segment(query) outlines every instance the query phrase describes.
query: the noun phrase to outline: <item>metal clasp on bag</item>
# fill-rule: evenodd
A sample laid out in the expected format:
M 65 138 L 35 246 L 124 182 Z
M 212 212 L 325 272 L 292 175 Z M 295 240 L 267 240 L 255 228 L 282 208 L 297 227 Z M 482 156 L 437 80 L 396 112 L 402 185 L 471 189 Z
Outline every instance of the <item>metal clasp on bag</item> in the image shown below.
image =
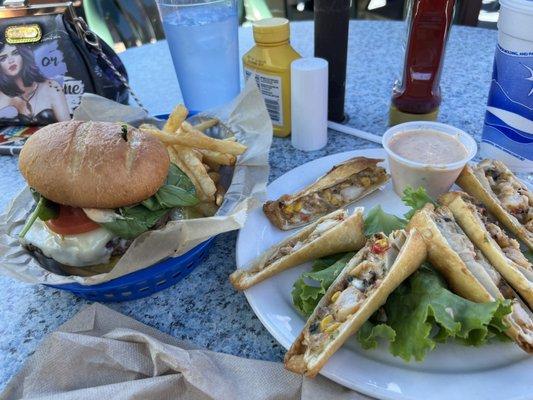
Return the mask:
M 92 47 L 96 49 L 101 51 L 102 48 L 99 37 L 95 33 L 91 31 L 84 19 L 80 17 L 74 16 L 73 19 L 76 28 L 85 42 Z

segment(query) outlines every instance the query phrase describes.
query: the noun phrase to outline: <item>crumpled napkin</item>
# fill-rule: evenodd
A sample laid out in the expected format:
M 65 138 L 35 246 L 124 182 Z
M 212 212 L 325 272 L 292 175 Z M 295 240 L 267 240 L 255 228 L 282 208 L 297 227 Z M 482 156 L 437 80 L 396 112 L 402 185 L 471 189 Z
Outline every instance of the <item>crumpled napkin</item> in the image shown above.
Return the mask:
M 45 339 L 35 353 L 28 359 L 19 373 L 13 377 L 0 397 L 4 400 L 21 399 L 49 399 L 60 400 L 81 399 L 116 400 L 127 399 L 232 400 L 236 399 L 257 400 L 322 400 L 326 399 L 343 400 L 363 400 L 369 398 L 345 388 L 321 376 L 314 379 L 303 378 L 284 369 L 281 363 L 246 359 L 226 354 L 200 349 L 156 330 L 99 304 L 94 304 L 85 308 Z

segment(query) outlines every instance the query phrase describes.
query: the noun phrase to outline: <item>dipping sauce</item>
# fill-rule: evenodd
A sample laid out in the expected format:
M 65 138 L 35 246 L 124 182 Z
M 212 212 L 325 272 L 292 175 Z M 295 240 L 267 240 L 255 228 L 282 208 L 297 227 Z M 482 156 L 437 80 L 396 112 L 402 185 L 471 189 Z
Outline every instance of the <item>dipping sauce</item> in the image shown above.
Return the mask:
M 452 126 L 440 123 L 427 121 L 416 121 L 397 125 L 388 129 L 383 138 L 383 146 L 387 153 L 394 191 L 401 197 L 404 190 L 408 186 L 416 189 L 421 186 L 425 188 L 428 194 L 435 199 L 441 194 L 449 190 L 464 166 L 476 153 L 477 147 L 475 140 L 465 132 Z
M 460 161 L 466 157 L 468 153 L 465 147 L 455 136 L 431 130 L 415 130 L 411 131 L 401 132 L 393 136 L 388 143 L 389 149 L 399 156 L 415 162 L 427 164 L 439 165 L 452 163 Z

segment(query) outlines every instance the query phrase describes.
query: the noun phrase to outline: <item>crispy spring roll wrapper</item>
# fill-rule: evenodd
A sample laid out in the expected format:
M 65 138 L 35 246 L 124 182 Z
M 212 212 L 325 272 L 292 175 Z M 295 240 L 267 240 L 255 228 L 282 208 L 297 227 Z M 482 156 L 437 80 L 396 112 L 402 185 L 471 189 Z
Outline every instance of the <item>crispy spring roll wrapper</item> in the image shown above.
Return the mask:
M 409 276 L 419 267 L 426 257 L 426 246 L 420 234 L 414 229 L 407 234 L 404 230 L 394 232 L 389 236 L 379 233 L 370 238 L 365 245 L 350 261 L 331 285 L 309 318 L 302 331 L 285 355 L 285 367 L 291 371 L 312 377 L 316 375 L 327 361 L 342 345 L 352 335 L 385 303 L 389 295 Z M 377 259 L 383 260 L 377 270 L 382 272 L 373 273 L 376 269 Z
M 526 213 L 526 219 L 528 215 L 533 218 L 533 193 L 529 192 L 527 186 L 518 180 L 506 166 L 502 162 L 495 160 L 484 160 L 474 167 L 467 165 L 462 171 L 456 182 L 463 190 L 484 204 L 487 208 L 499 221 L 533 251 L 533 220 L 525 224 L 521 223 L 518 218 L 505 208 L 504 204 L 493 190 L 487 177 L 490 173 L 499 174 L 503 174 L 513 181 L 517 187 L 515 189 L 519 196 L 524 196 L 529 197 L 529 213 Z M 513 202 L 518 199 L 516 197 L 510 201 Z
M 285 195 L 274 201 L 269 201 L 264 204 L 263 211 L 272 224 L 283 230 L 288 230 L 303 226 L 336 209 L 340 209 L 364 197 L 383 186 L 388 181 L 389 176 L 383 168 L 376 166 L 382 159 L 373 159 L 362 157 L 356 157 L 335 166 L 325 175 L 319 178 L 316 182 L 293 195 Z M 331 201 L 331 194 L 325 191 L 343 183 L 355 174 L 361 173 L 368 169 L 377 169 L 374 175 L 376 181 L 371 183 L 370 179 L 364 179 L 365 186 L 356 187 L 351 192 L 343 191 L 351 197 Z M 310 205 L 322 203 L 321 212 L 310 210 L 305 215 L 304 220 L 300 219 L 301 210 L 305 210 L 306 204 Z M 326 200 L 329 204 L 316 200 L 313 195 L 317 196 L 321 199 Z M 290 218 L 287 213 L 289 209 L 292 214 Z
M 474 244 L 512 287 L 516 290 L 528 305 L 533 310 L 533 266 L 520 251 L 517 242 L 506 234 L 498 225 L 496 221 L 490 222 L 484 222 L 484 218 L 479 209 L 467 194 L 459 192 L 449 192 L 440 197 L 439 202 L 449 208 L 458 224 Z M 492 226 L 492 231 L 499 236 L 494 239 L 489 230 L 488 226 Z M 497 240 L 504 243 L 508 247 L 502 247 Z
M 426 242 L 428 250 L 428 258 L 434 267 L 438 269 L 445 278 L 454 292 L 465 298 L 475 302 L 481 303 L 493 301 L 497 299 L 509 299 L 512 303 L 512 312 L 503 318 L 509 327 L 506 332 L 522 349 L 529 353 L 533 353 L 533 313 L 483 255 L 480 250 L 475 248 L 474 246 L 455 221 L 452 212 L 445 206 L 435 209 L 432 204 L 427 204 L 424 208 L 418 211 L 410 220 L 408 228 L 416 228 L 421 234 Z
M 321 218 L 312 224 L 268 249 L 260 256 L 243 268 L 238 269 L 230 275 L 230 281 L 237 290 L 244 290 L 280 272 L 314 259 L 337 253 L 358 250 L 364 245 L 365 239 L 364 235 L 363 208 L 359 207 L 354 210 L 353 214 L 349 216 L 347 210 L 337 210 Z

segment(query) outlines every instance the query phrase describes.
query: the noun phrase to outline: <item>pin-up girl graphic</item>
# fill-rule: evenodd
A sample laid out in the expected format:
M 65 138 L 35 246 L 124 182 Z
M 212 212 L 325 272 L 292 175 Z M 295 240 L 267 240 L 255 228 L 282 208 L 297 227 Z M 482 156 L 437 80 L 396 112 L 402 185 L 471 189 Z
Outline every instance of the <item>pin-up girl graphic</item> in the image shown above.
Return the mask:
M 32 50 L 22 45 L 16 46 L 0 42 L 0 122 L 15 125 L 44 125 L 55 122 L 69 120 L 70 116 L 68 105 L 62 87 L 55 80 L 47 79 L 40 71 L 36 64 Z

